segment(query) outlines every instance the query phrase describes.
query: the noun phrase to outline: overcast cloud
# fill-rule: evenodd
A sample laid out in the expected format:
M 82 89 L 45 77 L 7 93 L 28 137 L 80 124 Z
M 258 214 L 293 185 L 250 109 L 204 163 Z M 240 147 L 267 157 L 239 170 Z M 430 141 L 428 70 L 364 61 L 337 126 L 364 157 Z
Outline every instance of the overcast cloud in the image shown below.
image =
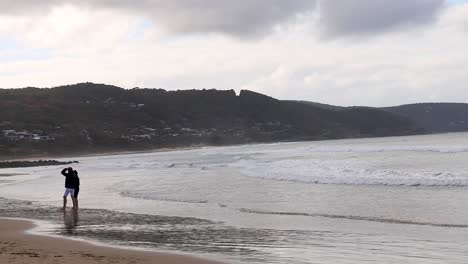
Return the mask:
M 51 8 L 68 4 L 84 7 L 118 10 L 120 12 L 132 13 L 145 16 L 156 24 L 173 33 L 222 33 L 242 37 L 259 38 L 271 32 L 274 27 L 288 21 L 292 21 L 299 15 L 311 15 L 315 12 L 320 17 L 319 26 L 328 37 L 335 36 L 361 34 L 373 34 L 401 27 L 405 27 L 427 24 L 435 21 L 445 2 L 444 0 L 329 0 L 317 0 L 320 8 L 316 9 L 316 0 L 253 0 L 231 1 L 192 0 L 61 0 L 20 0 L 16 1 L 0 1 L 0 14 L 27 14 L 31 12 L 46 14 Z
M 100 1 L 86 0 L 91 5 L 95 5 L 110 8 L 120 8 L 146 14 L 155 24 L 160 24 L 167 29 L 175 33 L 211 33 L 211 32 L 232 34 L 237 36 L 258 37 L 270 32 L 274 26 L 286 21 L 293 19 L 298 14 L 309 12 L 315 8 L 315 0 L 264 0 L 230 1 L 194 0 L 149 0 L 135 1 L 131 0 L 111 1 Z
M 251 89 L 282 99 L 300 99 L 342 105 L 366 105 L 377 106 L 430 101 L 451 101 L 468 102 L 468 49 L 468 1 L 458 0 L 456 5 L 449 1 L 435 0 L 388 1 L 380 0 L 319 0 L 315 1 L 257 0 L 234 1 L 182 0 L 99 0 L 32 0 L 0 1 L 0 87 L 9 88 L 31 86 L 47 87 L 87 81 L 112 84 L 128 88 L 137 86 L 170 89 L 216 88 L 221 89 Z
M 0 14 L 24 14 L 33 13 L 46 15 L 51 8 L 68 4 L 82 7 L 108 9 L 145 16 L 154 22 L 157 26 L 161 26 L 173 33 L 224 33 L 241 37 L 259 38 L 270 32 L 275 26 L 287 21 L 292 20 L 298 15 L 313 11 L 315 6 L 315 0 L 254 0 L 232 1 L 193 0 L 75 0 L 21 0 L 17 1 L 0 1 Z
M 435 22 L 445 3 L 445 0 L 342 0 L 322 0 L 320 3 L 320 25 L 327 36 L 334 36 L 362 34 L 375 34 L 399 28 L 423 25 Z

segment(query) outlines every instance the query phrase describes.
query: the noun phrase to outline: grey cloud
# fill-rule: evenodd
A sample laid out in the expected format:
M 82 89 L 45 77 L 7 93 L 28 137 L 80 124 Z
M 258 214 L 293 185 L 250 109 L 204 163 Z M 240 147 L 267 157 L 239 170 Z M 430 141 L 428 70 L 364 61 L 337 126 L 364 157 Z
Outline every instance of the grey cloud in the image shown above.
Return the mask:
M 15 0 L 17 1 L 0 0 L 0 15 L 10 15 L 27 14 L 31 12 L 46 12 L 54 5 L 60 4 L 62 2 L 59 0 L 45 0 L 41 1 L 35 0 Z
M 444 6 L 446 0 L 321 0 L 319 3 L 320 17 L 319 22 L 325 36 L 330 37 L 334 37 L 346 35 L 361 35 L 374 34 L 396 29 L 407 26 L 416 26 L 426 24 L 432 22 L 436 19 L 439 12 Z
M 88 0 L 88 2 L 97 5 L 104 5 L 108 7 L 124 7 L 128 9 L 146 13 L 153 21 L 162 25 L 171 31 L 177 33 L 208 33 L 213 32 L 230 34 L 239 36 L 250 37 L 268 33 L 274 26 L 293 18 L 297 14 L 313 10 L 315 6 L 315 0 L 255 0 L 233 1 L 193 0 L 150 0 L 138 1 L 138 5 L 134 0 L 106 1 L 93 1 Z
M 224 33 L 244 37 L 253 37 L 269 33 L 275 26 L 294 18 L 297 14 L 313 10 L 315 6 L 315 0 L 242 0 L 238 1 L 232 0 L 224 1 L 212 0 L 96 0 L 20 0 L 9 3 L 0 3 L 0 14 L 47 10 L 53 6 L 67 3 L 94 8 L 100 8 L 111 9 L 124 12 L 131 12 L 149 17 L 155 24 L 175 33 Z
M 126 13 L 132 13 L 148 17 L 157 27 L 161 27 L 173 33 L 220 33 L 247 38 L 255 38 L 268 34 L 276 26 L 291 20 L 298 14 L 309 14 L 315 12 L 319 18 L 318 25 L 326 37 L 365 35 L 372 35 L 406 26 L 410 26 L 426 24 L 436 19 L 446 0 L 224 0 L 81 0 L 27 0 L 5 1 L 0 0 L 0 15 L 36 12 L 46 13 L 52 7 L 68 3 L 98 9 L 108 9 Z

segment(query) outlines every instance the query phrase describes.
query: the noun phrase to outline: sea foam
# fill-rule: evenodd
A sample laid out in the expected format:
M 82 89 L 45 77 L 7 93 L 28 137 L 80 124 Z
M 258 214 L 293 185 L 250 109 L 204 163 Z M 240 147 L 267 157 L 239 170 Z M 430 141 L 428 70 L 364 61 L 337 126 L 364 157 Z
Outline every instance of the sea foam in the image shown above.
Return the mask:
M 369 146 L 347 145 L 333 145 L 329 146 L 323 145 L 312 145 L 306 149 L 310 152 L 355 152 L 359 153 L 366 152 L 428 152 L 451 153 L 468 152 L 468 146 L 402 146 L 404 145 L 398 146 L 379 145 Z
M 468 186 L 468 176 L 449 172 L 444 172 L 420 169 L 418 170 L 410 170 L 384 169 L 366 167 L 361 164 L 355 164 L 354 160 L 296 159 L 288 159 L 272 161 L 262 161 L 250 159 L 244 159 L 232 163 L 228 166 L 239 169 L 241 173 L 248 176 L 270 180 L 290 181 L 297 182 L 325 184 L 375 185 L 393 185 L 416 186 Z

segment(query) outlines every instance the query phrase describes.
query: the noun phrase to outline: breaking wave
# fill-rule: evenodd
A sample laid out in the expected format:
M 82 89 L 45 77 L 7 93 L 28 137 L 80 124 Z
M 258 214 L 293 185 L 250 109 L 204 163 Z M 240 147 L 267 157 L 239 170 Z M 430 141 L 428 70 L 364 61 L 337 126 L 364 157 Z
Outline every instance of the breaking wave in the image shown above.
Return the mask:
M 316 146 L 312 145 L 306 149 L 310 152 L 356 152 L 360 153 L 367 152 L 425 152 L 451 153 L 468 152 L 468 146 L 384 146 L 386 145 L 378 146 L 369 146 L 347 145 L 338 145 L 320 146 Z
M 249 159 L 239 160 L 228 165 L 238 169 L 245 175 L 262 179 L 322 184 L 366 185 L 416 186 L 468 186 L 468 175 L 459 173 L 443 172 L 420 169 L 416 171 L 378 168 L 378 169 L 355 164 L 357 162 L 350 160 L 339 160 L 291 159 L 271 161 L 261 161 Z

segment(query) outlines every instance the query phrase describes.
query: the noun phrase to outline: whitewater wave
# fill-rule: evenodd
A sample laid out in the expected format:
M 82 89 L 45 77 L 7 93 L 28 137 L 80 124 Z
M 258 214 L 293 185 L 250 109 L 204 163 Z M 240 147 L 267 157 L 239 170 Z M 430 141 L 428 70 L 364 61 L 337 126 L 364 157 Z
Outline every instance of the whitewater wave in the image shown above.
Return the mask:
M 378 145 L 368 146 L 346 145 L 329 145 L 327 146 L 311 146 L 306 149 L 310 152 L 328 152 L 332 153 L 337 152 L 355 152 L 359 153 L 372 152 L 428 152 L 449 153 L 453 153 L 468 152 L 468 146 L 387 146 L 383 145 L 379 146 Z
M 368 153 L 377 152 L 425 152 L 448 153 L 453 153 L 468 152 L 468 145 L 464 144 L 457 145 L 445 144 L 425 144 L 419 145 L 415 144 L 403 145 L 387 144 L 383 143 L 365 144 L 359 141 L 356 143 L 340 143 L 336 144 L 310 143 L 304 143 L 300 144 L 296 143 L 281 143 L 266 145 L 268 144 L 258 144 L 255 149 L 248 148 L 247 146 L 233 147 L 213 148 L 204 149 L 200 150 L 198 154 L 203 155 L 254 155 L 254 156 L 267 154 L 288 152 L 292 150 L 305 154 L 314 152 L 323 153 L 336 153 L 345 152 Z
M 270 161 L 261 161 L 250 159 L 244 159 L 228 165 L 238 169 L 245 175 L 262 179 L 323 184 L 368 185 L 414 186 L 468 186 L 468 175 L 460 175 L 449 172 L 429 171 L 420 170 L 416 171 L 389 169 L 379 169 L 371 168 L 359 164 L 355 161 L 351 160 L 325 160 L 303 159 L 293 159 Z
M 435 223 L 418 221 L 397 219 L 362 216 L 346 215 L 326 214 L 314 213 L 292 212 L 277 212 L 273 211 L 255 210 L 242 208 L 238 211 L 245 213 L 255 214 L 278 215 L 299 216 L 314 217 L 318 217 L 338 219 L 344 219 L 361 221 L 380 222 L 382 223 L 399 224 L 415 225 L 430 226 L 444 227 L 461 228 L 468 228 L 468 225 L 462 224 L 453 224 Z

